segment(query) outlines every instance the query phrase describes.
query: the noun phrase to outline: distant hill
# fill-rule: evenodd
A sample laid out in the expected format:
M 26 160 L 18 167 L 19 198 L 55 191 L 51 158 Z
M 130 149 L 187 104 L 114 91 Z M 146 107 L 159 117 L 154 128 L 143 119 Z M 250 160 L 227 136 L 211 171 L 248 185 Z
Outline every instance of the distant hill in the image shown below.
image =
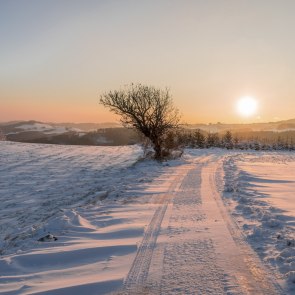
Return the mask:
M 86 123 L 79 124 L 75 123 L 46 123 L 35 121 L 18 121 L 16 122 L 0 123 L 0 130 L 7 140 L 21 142 L 41 143 L 85 145 L 125 145 L 134 144 L 139 141 L 137 134 L 133 130 L 122 128 L 119 124 L 107 123 L 100 124 Z
M 62 144 L 101 145 L 125 145 L 138 143 L 139 139 L 136 133 L 132 130 L 124 128 L 119 123 L 47 123 L 31 120 L 29 121 L 17 121 L 0 123 L 0 132 L 7 140 L 23 142 L 49 143 Z M 251 137 L 256 132 L 256 136 L 260 132 L 276 133 L 291 132 L 295 131 L 295 119 L 291 119 L 283 121 L 263 123 L 241 124 L 225 124 L 221 123 L 211 124 L 190 124 L 182 126 L 188 129 L 199 129 L 209 133 L 217 132 L 222 133 L 229 130 L 235 133 L 244 134 Z
M 81 131 L 93 131 L 98 129 L 109 128 L 116 128 L 123 127 L 118 123 L 109 122 L 103 123 L 60 123 L 48 122 L 44 123 L 39 121 L 30 120 L 28 121 L 22 121 L 0 122 L 0 127 L 3 128 L 22 128 L 23 124 L 28 126 L 24 128 L 29 128 L 29 124 L 31 127 L 31 129 L 36 129 L 38 125 L 42 128 L 45 129 L 50 127 L 52 130 L 58 128 L 63 127 L 69 129 L 77 129 Z
M 50 124 L 58 126 L 62 126 L 70 128 L 80 129 L 82 131 L 93 131 L 98 129 L 113 128 L 119 128 L 123 126 L 118 123 L 107 122 L 105 123 L 57 123 L 50 123 Z

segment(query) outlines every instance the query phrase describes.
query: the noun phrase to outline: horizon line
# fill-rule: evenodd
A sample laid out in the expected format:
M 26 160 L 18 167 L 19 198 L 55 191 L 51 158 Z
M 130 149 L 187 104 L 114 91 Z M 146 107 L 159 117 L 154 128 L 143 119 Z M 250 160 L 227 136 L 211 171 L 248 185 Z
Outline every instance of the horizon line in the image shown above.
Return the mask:
M 4 121 L 0 120 L 0 124 L 8 123 L 29 122 L 33 121 L 34 122 L 47 124 L 51 123 L 52 124 L 115 124 L 123 126 L 120 122 L 111 121 L 99 122 L 71 122 L 59 121 L 61 122 L 53 121 L 43 121 L 31 119 L 27 120 L 19 120 L 15 119 L 17 120 Z M 292 118 L 283 120 L 282 119 L 275 121 L 254 122 L 231 123 L 221 122 L 218 121 L 214 123 L 213 122 L 205 123 L 201 122 L 197 123 L 180 123 L 180 125 L 245 125 L 260 124 L 275 123 L 284 122 L 292 120 L 295 120 L 295 118 Z

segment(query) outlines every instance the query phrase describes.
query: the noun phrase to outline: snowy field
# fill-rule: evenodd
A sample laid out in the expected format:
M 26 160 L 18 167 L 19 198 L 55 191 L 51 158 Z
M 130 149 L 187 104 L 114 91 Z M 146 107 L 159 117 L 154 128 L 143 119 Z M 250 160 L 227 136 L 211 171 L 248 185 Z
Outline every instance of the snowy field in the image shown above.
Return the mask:
M 269 268 L 272 276 L 287 294 L 294 294 L 295 268 L 295 245 L 294 238 L 295 216 L 294 196 L 295 188 L 295 156 L 291 153 L 240 152 L 221 150 L 187 150 L 182 159 L 161 164 L 146 160 L 140 160 L 141 150 L 138 146 L 120 147 L 87 147 L 28 144 L 0 142 L 0 294 L 106 294 L 124 286 L 125 290 L 134 290 L 134 284 L 151 285 L 149 289 L 171 294 L 193 294 L 192 288 L 203 290 L 203 294 L 255 294 L 248 291 L 258 282 L 250 279 L 247 272 L 242 271 L 240 276 L 251 281 L 243 292 L 239 279 L 234 279 L 236 271 L 235 264 L 244 268 L 243 259 L 230 264 L 231 253 L 225 253 L 228 247 L 233 253 L 238 247 L 231 241 L 240 239 L 238 233 L 228 240 L 232 233 L 228 224 L 233 220 L 245 241 L 253 248 L 263 262 L 261 267 Z M 218 193 L 225 204 L 224 212 L 220 203 L 212 204 Z M 251 251 L 247 247 L 241 253 L 252 260 Z M 191 268 L 183 268 L 183 263 Z M 50 233 L 49 238 L 41 239 Z M 151 291 L 146 294 L 155 294 Z
M 87 285 L 86 291 L 99 288 L 104 294 L 111 284 L 112 288 L 121 282 L 128 269 L 130 261 L 129 253 L 136 253 L 136 244 L 142 233 L 143 227 L 129 224 L 135 220 L 140 224 L 140 215 L 145 220 L 145 208 L 140 209 L 139 215 L 137 211 L 140 204 L 124 208 L 122 204 L 129 198 L 139 197 L 144 183 L 149 182 L 160 173 L 162 166 L 138 161 L 142 151 L 138 146 L 126 147 L 90 147 L 26 144 L 0 142 L 0 217 L 0 249 L 2 256 L 0 263 L 0 292 L 5 291 L 9 294 L 26 294 L 81 285 Z M 37 241 L 49 233 L 59 240 Z M 112 267 L 112 258 L 115 254 L 118 258 Z M 98 276 L 103 269 L 110 269 L 102 276 Z M 78 295 L 79 289 L 75 288 Z
M 91 202 L 97 202 L 109 195 L 119 194 L 120 190 L 118 186 L 122 185 L 123 177 L 118 174 L 135 163 L 140 154 L 140 149 L 136 147 L 119 147 L 115 148 L 101 147 L 85 147 L 31 144 L 19 144 L 7 142 L 2 142 L 0 147 L 1 171 L 1 184 L 0 188 L 1 204 L 0 210 L 1 218 L 0 224 L 1 240 L 0 248 L 2 253 L 14 252 L 19 244 L 21 249 L 26 246 L 21 242 L 28 237 L 40 234 L 48 222 L 54 217 L 72 214 L 71 207 L 75 208 L 80 205 Z M 116 185 L 112 180 L 113 176 L 120 182 Z M 60 211 L 68 208 L 66 212 Z

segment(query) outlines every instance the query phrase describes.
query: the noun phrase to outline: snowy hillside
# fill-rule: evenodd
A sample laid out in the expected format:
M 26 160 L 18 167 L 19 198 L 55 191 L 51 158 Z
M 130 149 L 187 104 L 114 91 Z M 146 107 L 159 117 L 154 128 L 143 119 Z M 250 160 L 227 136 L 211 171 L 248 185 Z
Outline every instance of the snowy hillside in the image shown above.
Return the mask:
M 34 123 L 28 124 L 23 124 L 16 127 L 18 129 L 24 130 L 27 131 L 36 131 L 43 132 L 47 134 L 56 134 L 63 133 L 71 130 L 64 127 L 56 127 L 48 124 L 35 122 Z
M 138 136 L 134 131 L 115 124 L 105 123 L 107 124 L 93 124 L 89 123 L 79 124 L 63 123 L 59 124 L 55 123 L 45 123 L 33 121 L 25 121 L 19 122 L 4 123 L 0 124 L 0 141 L 1 139 L 1 134 L 9 141 L 19 142 L 34 143 L 60 144 L 75 145 L 114 146 L 135 144 L 139 142 Z
M 83 130 L 71 127 L 67 127 L 62 125 L 46 123 L 39 122 L 33 121 L 23 121 L 25 122 L 21 122 L 2 124 L 1 126 L 4 131 L 5 135 L 9 135 L 16 134 L 24 132 L 36 132 L 44 134 L 60 134 L 73 131 L 76 132 L 83 132 Z

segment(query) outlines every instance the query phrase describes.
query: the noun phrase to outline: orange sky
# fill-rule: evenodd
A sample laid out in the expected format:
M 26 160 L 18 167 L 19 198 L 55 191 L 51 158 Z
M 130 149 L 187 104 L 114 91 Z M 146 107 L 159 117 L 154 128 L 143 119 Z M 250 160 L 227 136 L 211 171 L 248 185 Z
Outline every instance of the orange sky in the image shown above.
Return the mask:
M 88 2 L 62 0 L 44 1 L 29 0 L 0 2 L 0 36 L 1 40 L 0 55 L 0 121 L 21 120 L 31 120 L 65 122 L 99 122 L 114 121 L 118 119 L 99 105 L 99 95 L 108 90 L 115 89 L 132 82 L 170 88 L 175 102 L 183 115 L 183 120 L 188 123 L 226 122 L 230 123 L 270 121 L 295 118 L 295 60 L 294 55 L 295 1 L 255 0 L 185 1 L 87 1 Z M 259 107 L 257 112 L 248 118 L 241 117 L 237 112 L 235 106 L 238 99 L 246 95 L 253 96 L 257 99 Z

